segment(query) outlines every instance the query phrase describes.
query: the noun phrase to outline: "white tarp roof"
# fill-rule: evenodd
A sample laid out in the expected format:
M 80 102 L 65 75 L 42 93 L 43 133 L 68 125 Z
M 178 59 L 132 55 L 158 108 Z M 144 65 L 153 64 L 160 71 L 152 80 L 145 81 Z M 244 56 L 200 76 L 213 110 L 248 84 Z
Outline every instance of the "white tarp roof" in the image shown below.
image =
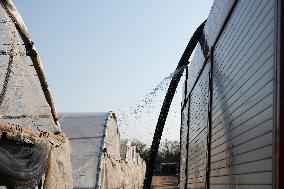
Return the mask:
M 99 174 L 98 173 L 100 161 L 104 138 L 104 133 L 109 113 L 59 113 L 59 119 L 61 126 L 62 131 L 65 133 L 70 140 L 72 148 L 71 160 L 73 168 L 73 176 L 74 188 L 95 188 L 97 183 Z

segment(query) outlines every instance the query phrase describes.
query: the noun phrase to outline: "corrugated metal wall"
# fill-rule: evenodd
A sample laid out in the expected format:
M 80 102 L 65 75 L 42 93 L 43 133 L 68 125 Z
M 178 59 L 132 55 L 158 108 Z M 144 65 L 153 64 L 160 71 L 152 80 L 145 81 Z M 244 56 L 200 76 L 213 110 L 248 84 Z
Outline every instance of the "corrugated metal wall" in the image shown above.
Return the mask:
M 207 138 L 208 106 L 208 77 L 209 65 L 207 64 L 200 76 L 198 81 L 192 91 L 190 95 L 189 106 L 189 135 L 188 146 L 187 175 L 187 186 L 190 188 L 204 188 L 205 184 L 206 160 L 207 142 Z
M 238 2 L 237 6 L 232 15 L 214 50 L 213 76 L 214 80 L 213 94 L 212 127 L 212 158 L 211 183 L 214 187 L 210 188 L 228 188 L 228 184 L 233 185 L 242 185 L 242 188 L 251 188 L 251 185 L 257 185 L 257 188 L 268 188 L 272 183 L 272 148 L 273 142 L 272 137 L 273 133 L 273 86 L 275 58 L 275 30 L 274 26 L 275 8 L 274 1 L 261 0 L 253 1 L 247 1 L 243 0 Z
M 273 188 L 273 153 L 274 97 L 275 93 L 274 89 L 275 65 L 275 16 L 276 6 L 274 0 L 238 0 L 230 17 L 214 48 L 213 57 L 209 58 L 213 61 L 213 89 L 212 114 L 212 129 L 210 187 L 211 189 L 234 188 L 255 188 L 260 189 Z M 190 103 L 190 109 L 189 113 L 183 112 L 189 116 L 189 131 L 187 169 L 187 188 L 205 188 L 206 178 L 206 167 L 208 164 L 207 152 L 208 114 L 208 88 L 209 70 L 210 64 L 207 63 L 195 85 L 189 95 Z M 183 141 L 182 145 L 187 144 Z

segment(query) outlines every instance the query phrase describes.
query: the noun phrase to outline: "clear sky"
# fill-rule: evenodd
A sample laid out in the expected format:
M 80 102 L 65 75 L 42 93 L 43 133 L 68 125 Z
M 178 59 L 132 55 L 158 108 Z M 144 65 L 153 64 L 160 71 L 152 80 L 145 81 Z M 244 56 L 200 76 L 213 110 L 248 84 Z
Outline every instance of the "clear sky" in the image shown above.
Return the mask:
M 121 107 L 125 109 L 136 104 L 141 99 L 160 81 L 174 70 L 192 34 L 202 21 L 208 16 L 213 0 L 101 0 L 84 0 L 80 1 L 70 0 L 50 0 L 46 1 L 32 0 L 14 0 L 15 5 L 21 14 L 41 55 L 48 82 L 55 98 L 56 105 L 58 112 L 103 112 L 111 110 L 119 111 Z M 178 94 L 174 107 L 177 111 L 172 122 L 172 130 L 166 134 L 172 139 L 179 139 L 179 108 L 182 97 Z M 153 130 L 156 120 L 149 126 Z M 143 129 L 137 133 L 143 133 Z M 143 117 L 142 122 L 147 118 Z

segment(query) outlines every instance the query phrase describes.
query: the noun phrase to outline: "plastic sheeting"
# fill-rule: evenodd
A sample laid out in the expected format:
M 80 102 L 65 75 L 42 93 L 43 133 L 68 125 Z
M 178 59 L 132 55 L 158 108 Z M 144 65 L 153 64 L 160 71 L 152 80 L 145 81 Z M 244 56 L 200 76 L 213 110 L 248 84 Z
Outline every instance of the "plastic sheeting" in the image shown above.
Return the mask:
M 62 130 L 65 132 L 69 139 L 72 147 L 72 151 L 71 160 L 73 168 L 73 179 L 75 188 L 95 188 L 99 183 L 100 173 L 99 171 L 103 152 L 104 143 L 105 129 L 107 126 L 107 120 L 110 113 L 63 113 L 59 115 L 59 119 Z
M 17 44 L 24 46 L 25 54 L 27 58 L 28 56 L 28 60 L 32 62 L 33 66 L 39 80 L 40 85 L 46 101 L 48 103 L 52 117 L 57 125 L 58 125 L 55 107 L 52 95 L 48 86 L 42 66 L 40 57 L 32 41 L 28 31 L 21 17 L 16 8 L 11 0 L 0 0 L 1 4 L 4 11 L 3 18 L 6 17 L 5 16 L 10 18 L 7 20 L 3 19 L 3 24 L 8 23 L 12 23 L 8 26 L 10 27 L 10 31 L 13 35 L 13 41 L 16 36 L 17 33 L 23 42 Z M 15 47 L 12 44 L 11 52 L 14 52 Z M 16 53 L 9 53 L 11 58 L 12 56 L 13 58 Z M 53 128 L 58 130 L 55 132 L 59 132 L 60 128 L 61 127 L 55 127 Z M 25 55 L 20 53 L 20 54 L 24 56 Z M 10 63 L 12 64 L 12 60 Z
M 1 121 L 7 123 L 11 123 L 22 126 L 31 126 L 36 130 L 38 130 L 53 133 L 56 127 L 51 113 L 51 109 L 45 98 L 44 93 L 41 87 L 39 79 L 31 58 L 26 53 L 26 48 L 13 20 L 8 13 L 1 0 L 0 13 L 0 19 L 2 20 L 0 23 L 1 32 L 0 39 L 0 85 L 0 111 Z
M 136 159 L 133 157 L 127 161 L 121 157 L 120 150 L 121 149 L 120 142 L 120 136 L 117 125 L 115 113 L 110 112 L 108 113 L 65 113 L 59 114 L 59 119 L 62 129 L 70 139 L 72 150 L 71 158 L 73 169 L 74 188 L 101 188 L 105 189 L 114 188 L 137 189 L 142 187 L 145 171 L 145 163 Z
M 56 116 L 53 100 L 45 78 L 39 55 L 34 47 L 27 29 L 21 17 L 13 4 L 10 0 L 0 0 L 0 28 L 1 32 L 0 39 L 0 132 L 1 136 L 0 147 L 1 154 L 0 159 L 1 164 L 0 169 L 0 185 L 4 185 L 15 188 L 32 188 L 39 184 L 44 174 L 49 175 L 57 170 L 57 179 L 50 177 L 45 178 L 46 183 L 52 183 L 53 186 L 45 184 L 45 188 L 56 188 L 52 186 L 63 188 L 72 188 L 72 180 L 68 176 L 68 168 L 70 171 L 70 165 L 68 153 L 70 150 L 68 141 L 60 131 Z
M 36 182 L 39 181 L 45 172 L 47 168 L 47 163 L 46 159 L 47 155 L 47 150 L 41 145 L 29 144 L 9 139 L 2 136 L 0 143 L 1 146 L 0 151 L 0 173 L 1 177 L 0 181 L 0 185 L 4 185 L 13 188 L 28 188 L 37 186 L 40 183 Z

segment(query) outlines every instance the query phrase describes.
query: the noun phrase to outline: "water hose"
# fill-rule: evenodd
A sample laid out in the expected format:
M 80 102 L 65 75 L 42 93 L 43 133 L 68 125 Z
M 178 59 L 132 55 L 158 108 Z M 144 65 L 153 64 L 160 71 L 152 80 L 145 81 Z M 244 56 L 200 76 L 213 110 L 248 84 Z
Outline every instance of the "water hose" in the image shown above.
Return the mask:
M 146 172 L 145 175 L 143 189 L 150 189 L 152 181 L 153 169 L 154 163 L 155 163 L 162 134 L 164 127 L 171 103 L 178 85 L 178 84 L 183 73 L 184 68 L 188 65 L 189 61 L 188 61 L 191 55 L 197 44 L 201 38 L 206 20 L 196 29 L 196 30 L 190 40 L 181 58 L 175 71 L 169 86 L 163 103 L 157 123 L 151 147 L 149 160 L 147 162 Z

